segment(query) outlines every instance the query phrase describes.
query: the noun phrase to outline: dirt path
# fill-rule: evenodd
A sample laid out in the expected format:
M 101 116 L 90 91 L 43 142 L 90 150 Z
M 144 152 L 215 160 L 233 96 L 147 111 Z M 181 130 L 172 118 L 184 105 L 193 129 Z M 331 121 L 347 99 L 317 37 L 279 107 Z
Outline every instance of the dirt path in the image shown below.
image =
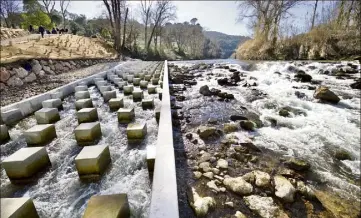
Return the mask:
M 1 46 L 6 46 L 10 44 L 10 41 L 14 42 L 12 43 L 17 43 L 29 40 L 33 40 L 37 39 L 42 36 L 39 34 L 32 34 L 30 35 L 24 36 L 10 39 L 2 40 L 1 41 Z M 45 34 L 44 37 L 44 38 L 48 38 L 58 36 L 58 35 Z
M 85 68 L 80 69 L 66 73 L 55 75 L 50 76 L 52 77 L 47 77 L 41 78 L 32 83 L 25 84 L 21 87 L 9 87 L 5 90 L 1 91 L 0 96 L 1 101 L 1 106 L 5 106 L 22 100 L 31 97 L 51 90 L 71 82 L 76 80 L 111 68 L 120 63 L 118 62 L 112 62 L 110 63 L 104 63 L 98 64 Z

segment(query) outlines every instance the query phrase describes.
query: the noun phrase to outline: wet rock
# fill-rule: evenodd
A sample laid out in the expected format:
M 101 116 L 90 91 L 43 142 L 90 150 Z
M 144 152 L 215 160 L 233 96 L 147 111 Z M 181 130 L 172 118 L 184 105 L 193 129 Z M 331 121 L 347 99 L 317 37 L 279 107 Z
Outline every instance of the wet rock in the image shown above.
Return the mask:
M 223 180 L 223 184 L 224 184 L 226 188 L 238 194 L 243 195 L 247 195 L 253 192 L 253 188 L 251 184 L 247 182 L 241 177 L 231 178 L 233 177 L 228 177 Z
M 315 195 L 312 189 L 306 185 L 305 184 L 303 181 L 297 181 L 297 191 L 307 198 L 310 199 L 314 199 L 315 197 Z
M 289 117 L 290 115 L 289 111 L 283 108 L 279 111 L 279 115 L 285 117 Z
M 208 152 L 204 152 L 199 159 L 199 162 L 206 162 L 210 160 L 212 156 Z
M 209 179 L 213 179 L 213 175 L 214 176 L 213 172 L 205 172 L 207 173 L 203 173 L 203 176 Z
M 242 115 L 231 115 L 230 118 L 231 121 L 248 120 L 248 118 Z
M 300 70 L 294 66 L 290 65 L 291 66 L 288 66 L 287 70 L 291 72 L 296 72 Z
M 290 203 L 294 201 L 294 197 L 296 190 L 290 182 L 289 180 L 282 176 L 278 175 L 274 177 L 275 191 L 275 195 L 284 201 Z
M 216 192 L 216 193 L 220 191 L 220 190 L 215 183 L 215 181 L 213 180 L 210 181 L 206 183 L 208 184 L 206 184 L 208 188 L 212 189 L 211 190 Z
M 255 181 L 255 177 L 256 179 L 254 172 L 252 171 L 253 172 L 249 172 L 243 175 L 242 178 L 246 181 L 250 183 L 254 183 Z
M 195 178 L 197 179 L 201 178 L 202 174 L 202 173 L 198 171 L 194 171 L 196 172 L 193 172 Z
M 238 128 L 237 124 L 233 123 L 226 123 L 225 125 L 224 123 L 223 131 L 226 133 L 234 132 L 238 130 Z
M 352 88 L 353 89 L 357 89 L 361 90 L 361 79 L 359 79 L 357 80 L 349 86 Z
M 208 121 L 209 124 L 217 124 L 218 122 L 216 118 L 209 118 Z
M 193 139 L 191 142 L 194 144 L 198 144 L 198 140 L 197 139 Z
M 211 170 L 210 163 L 208 162 L 203 162 L 199 164 L 199 168 L 204 172 L 210 172 Z
M 299 98 L 301 99 L 306 97 L 306 94 L 302 92 L 296 91 L 295 90 L 295 95 Z
M 7 89 L 7 86 L 3 83 L 0 82 L 0 91 Z
M 217 96 L 218 96 L 218 94 L 222 91 L 218 89 L 212 88 L 210 91 L 212 95 Z
M 213 208 L 216 204 L 215 200 L 211 197 L 203 197 L 199 196 L 199 195 L 193 187 L 192 187 L 190 191 L 188 191 L 188 200 L 195 213 L 197 217 L 203 217 L 207 215 L 209 209 Z
M 257 152 L 261 152 L 261 150 L 251 142 L 240 142 L 242 143 L 238 143 L 243 147 L 245 147 L 252 151 Z
M 341 149 L 337 149 L 334 153 L 334 157 L 339 160 L 353 160 L 352 156 L 351 155 L 347 150 Z
M 256 170 L 252 172 L 255 176 L 255 185 L 259 187 L 265 187 L 269 186 L 270 182 L 270 175 L 268 173 L 257 170 Z
M 193 138 L 193 134 L 192 133 L 188 133 L 185 135 L 187 139 L 191 140 Z
M 291 169 L 298 171 L 304 171 L 309 169 L 310 168 L 310 164 L 307 162 L 301 159 L 295 158 L 289 158 L 285 163 L 285 165 L 289 167 Z
M 228 169 L 228 162 L 227 161 L 223 159 L 219 159 L 217 162 L 217 168 L 224 169 Z
M 284 218 L 288 217 L 286 213 L 280 209 L 277 205 L 273 200 L 272 197 L 263 197 L 256 195 L 250 195 L 252 196 L 243 197 L 244 200 L 246 204 L 250 209 L 261 217 L 264 218 Z
M 256 124 L 251 121 L 247 120 L 243 120 L 245 121 L 240 121 L 240 124 L 241 128 L 245 129 L 246 130 L 252 131 L 256 128 Z
M 297 81 L 304 82 L 311 82 L 312 78 L 312 76 L 308 74 L 301 70 L 300 71 L 299 70 L 295 76 L 295 78 Z
M 236 212 L 233 216 L 232 218 L 247 218 L 242 212 L 238 211 L 236 211 Z
M 273 73 L 276 74 L 280 76 L 281 75 L 283 75 L 279 72 L 277 71 Z
M 340 100 L 340 98 L 327 87 L 323 86 L 319 86 L 321 87 L 317 88 L 313 95 L 315 99 L 320 99 L 320 100 L 328 102 L 337 104 Z
M 207 139 L 213 136 L 218 136 L 218 135 L 216 131 L 217 129 L 215 127 L 201 126 L 200 126 L 197 131 L 198 135 L 203 139 Z
M 296 174 L 295 173 L 293 170 L 286 168 L 282 168 L 278 170 L 278 174 L 279 174 L 286 177 L 292 177 Z
M 211 91 L 210 91 L 208 86 L 206 85 L 203 86 L 199 88 L 201 89 L 199 90 L 200 94 L 204 95 L 205 96 L 211 96 L 212 95 Z
M 220 170 L 216 168 L 213 168 L 211 169 L 213 173 L 217 175 L 218 174 L 220 173 Z M 216 159 L 213 161 L 211 159 L 211 162 L 214 162 L 216 161 Z M 213 156 L 213 158 L 214 158 L 214 157 Z M 223 180 L 223 179 L 222 178 L 222 180 Z

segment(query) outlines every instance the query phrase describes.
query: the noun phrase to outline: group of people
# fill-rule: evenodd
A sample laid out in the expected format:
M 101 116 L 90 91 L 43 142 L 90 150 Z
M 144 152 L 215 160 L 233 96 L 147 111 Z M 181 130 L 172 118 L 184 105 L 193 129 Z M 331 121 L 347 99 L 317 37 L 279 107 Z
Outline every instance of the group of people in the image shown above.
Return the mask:
M 46 32 L 48 34 L 56 34 L 60 33 L 58 34 L 68 33 L 68 29 L 64 29 L 52 28 L 51 32 L 50 30 L 46 30 L 43 26 L 39 26 L 39 29 L 38 30 L 42 37 L 43 39 L 44 37 L 44 33 Z M 29 32 L 34 32 L 34 29 L 32 25 L 29 25 Z

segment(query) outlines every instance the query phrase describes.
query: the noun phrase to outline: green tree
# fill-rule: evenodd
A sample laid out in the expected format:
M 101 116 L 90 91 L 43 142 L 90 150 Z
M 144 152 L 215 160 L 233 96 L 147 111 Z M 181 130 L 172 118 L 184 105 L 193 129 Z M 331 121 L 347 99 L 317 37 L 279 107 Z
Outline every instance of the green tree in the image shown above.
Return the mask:
M 53 28 L 53 25 L 49 16 L 45 13 L 40 10 L 36 10 L 35 12 L 31 13 L 26 13 L 22 14 L 23 22 L 22 21 L 22 26 L 24 29 L 28 28 L 29 25 L 33 25 L 34 28 L 41 26 L 42 26 L 47 29 L 49 29 Z

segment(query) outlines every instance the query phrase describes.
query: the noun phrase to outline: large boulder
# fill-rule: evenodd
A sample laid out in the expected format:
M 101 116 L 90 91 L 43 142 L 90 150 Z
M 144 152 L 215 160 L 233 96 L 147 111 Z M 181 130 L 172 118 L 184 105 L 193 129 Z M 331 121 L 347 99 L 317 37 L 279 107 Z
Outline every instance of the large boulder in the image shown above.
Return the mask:
M 26 77 L 24 78 L 24 82 L 28 83 L 31 82 L 35 81 L 37 78 L 35 74 L 33 73 L 30 74 Z
M 24 68 L 20 67 L 19 68 L 14 70 L 16 70 L 16 76 L 20 78 L 21 79 L 22 79 L 29 75 L 28 70 L 27 72 Z
M 309 169 L 310 168 L 310 164 L 304 160 L 296 158 L 288 158 L 290 159 L 286 160 L 285 165 L 291 169 L 298 171 L 304 171 Z
M 188 200 L 195 213 L 197 217 L 202 217 L 206 216 L 209 210 L 210 209 L 214 207 L 215 207 L 216 203 L 213 197 L 203 197 L 199 196 L 199 195 L 193 187 L 189 190 L 187 194 L 188 196 Z
M 289 180 L 282 176 L 278 175 L 274 177 L 275 191 L 275 195 L 281 199 L 286 202 L 291 203 L 294 201 L 294 197 L 296 190 L 290 182 Z
M 14 87 L 19 87 L 23 85 L 23 81 L 19 78 L 15 76 L 12 76 L 7 82 L 8 85 Z
M 236 178 L 230 177 L 226 177 L 223 181 L 223 183 L 227 189 L 228 189 L 238 194 L 243 195 L 247 195 L 252 193 L 253 191 L 253 186 L 249 183 L 245 181 L 242 177 L 234 177 Z
M 311 82 L 312 78 L 312 76 L 308 74 L 301 70 L 300 70 L 296 73 L 295 78 L 296 80 L 302 82 Z
M 319 99 L 323 101 L 324 101 L 337 104 L 340 100 L 340 98 L 327 87 L 323 86 L 320 86 L 320 87 L 316 89 L 313 96 L 315 97 L 313 98 Z
M 357 80 L 349 86 L 352 88 L 353 89 L 357 89 L 361 90 L 361 79 L 359 79 Z
M 208 86 L 206 85 L 203 86 L 199 88 L 201 89 L 199 90 L 200 94 L 204 95 L 205 96 L 211 96 L 212 94 Z
M 42 69 L 42 67 L 39 62 L 40 61 L 34 60 L 31 61 L 32 72 L 36 74 L 37 76 Z
M 10 77 L 11 76 L 9 72 L 8 72 L 6 68 L 2 67 L 0 69 L 0 81 L 5 83 Z
M 198 135 L 203 139 L 207 139 L 213 136 L 217 136 L 218 135 L 217 133 L 217 129 L 215 127 L 201 126 L 200 126 L 197 131 Z
M 263 197 L 256 195 L 249 195 L 251 196 L 243 197 L 243 198 L 246 204 L 250 209 L 261 217 L 264 218 L 286 218 L 288 217 L 286 213 L 280 209 L 277 205 L 273 200 L 272 197 Z

